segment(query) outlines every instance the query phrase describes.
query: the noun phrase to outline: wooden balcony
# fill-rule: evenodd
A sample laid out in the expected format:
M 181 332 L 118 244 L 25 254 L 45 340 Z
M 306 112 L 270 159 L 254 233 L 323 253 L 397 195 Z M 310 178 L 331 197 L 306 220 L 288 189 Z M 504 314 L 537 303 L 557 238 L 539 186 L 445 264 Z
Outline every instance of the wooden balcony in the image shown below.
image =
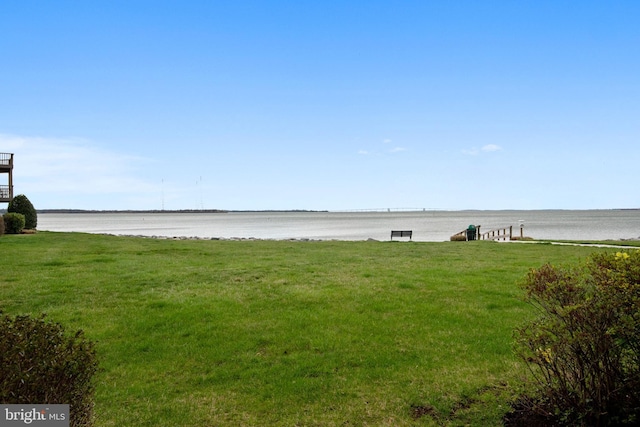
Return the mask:
M 13 179 L 12 175 L 13 165 L 13 153 L 0 153 L 0 174 L 8 173 L 8 185 L 0 185 L 0 203 L 7 203 L 11 201 L 13 197 Z
M 13 154 L 9 153 L 0 153 L 0 172 L 7 172 L 13 169 Z

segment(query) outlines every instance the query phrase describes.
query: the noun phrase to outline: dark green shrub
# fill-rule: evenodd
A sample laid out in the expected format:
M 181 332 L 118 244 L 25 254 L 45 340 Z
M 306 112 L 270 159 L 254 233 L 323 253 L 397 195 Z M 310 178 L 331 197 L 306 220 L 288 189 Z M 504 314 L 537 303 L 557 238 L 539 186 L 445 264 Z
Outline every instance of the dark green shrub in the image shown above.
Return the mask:
M 25 219 L 23 214 L 9 212 L 4 214 L 3 219 L 6 234 L 20 234 L 25 226 Z
M 4 234 L 5 232 L 5 226 L 3 216 L 0 216 L 0 236 Z
M 520 400 L 520 410 L 527 410 L 533 415 L 546 417 L 549 424 L 590 426 L 633 425 L 640 421 L 640 251 L 593 254 L 585 264 L 575 268 L 558 268 L 546 265 L 529 273 L 524 284 L 528 299 L 538 311 L 539 317 L 516 331 L 518 354 L 529 364 L 537 390 Z
M 23 214 L 25 218 L 25 223 L 24 228 L 29 229 L 37 229 L 37 214 L 36 210 L 32 204 L 26 196 L 21 194 L 14 197 L 8 205 L 7 212 L 11 212 Z
M 93 344 L 86 339 L 81 330 L 71 336 L 67 335 L 60 324 L 45 321 L 43 316 L 37 319 L 29 316 L 19 316 L 12 318 L 0 313 L 0 404 L 70 404 L 70 426 L 92 426 L 94 387 L 92 378 L 97 369 L 97 360 Z

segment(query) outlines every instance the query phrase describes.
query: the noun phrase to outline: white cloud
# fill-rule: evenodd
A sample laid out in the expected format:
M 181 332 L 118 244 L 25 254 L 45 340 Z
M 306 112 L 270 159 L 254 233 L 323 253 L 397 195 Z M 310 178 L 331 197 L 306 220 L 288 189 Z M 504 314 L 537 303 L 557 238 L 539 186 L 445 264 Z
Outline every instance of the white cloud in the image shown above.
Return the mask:
M 359 149 L 358 154 L 363 155 L 369 155 L 370 153 L 369 151 L 365 150 L 360 150 Z
M 95 195 L 132 195 L 138 193 L 142 195 L 157 191 L 157 185 L 151 184 L 136 175 L 136 169 L 150 160 L 124 154 L 102 148 L 86 140 L 81 140 L 29 137 L 24 137 L 0 134 L 0 151 L 14 152 L 14 192 L 28 194 L 30 198 L 38 194 L 40 199 L 51 200 L 50 207 L 61 207 L 55 205 L 55 200 L 62 197 Z
M 493 144 L 489 144 L 484 146 L 480 149 L 484 152 L 493 152 L 501 150 L 501 147 L 497 145 Z
M 392 142 L 392 140 L 390 139 L 385 139 L 384 138 L 383 143 L 387 144 Z
M 403 147 L 395 147 L 392 149 L 388 151 L 391 153 L 395 153 L 400 152 L 407 151 L 407 149 Z
M 479 155 L 482 152 L 487 153 L 494 152 L 502 150 L 503 149 L 499 146 L 495 144 L 487 144 L 480 148 L 474 147 L 470 149 L 465 149 L 461 150 L 462 153 L 466 155 L 475 156 Z

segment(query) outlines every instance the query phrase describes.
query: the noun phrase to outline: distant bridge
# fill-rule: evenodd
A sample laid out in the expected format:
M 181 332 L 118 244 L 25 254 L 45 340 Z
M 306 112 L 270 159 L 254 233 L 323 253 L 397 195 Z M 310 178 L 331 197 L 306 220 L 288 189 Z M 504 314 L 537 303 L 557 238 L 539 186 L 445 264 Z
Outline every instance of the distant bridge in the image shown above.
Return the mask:
M 331 210 L 331 212 L 341 212 L 348 213 L 355 212 L 353 213 L 360 212 L 419 212 L 436 211 L 440 211 L 445 210 L 440 208 L 414 208 L 408 207 L 406 208 L 380 208 L 358 209 L 347 209 Z

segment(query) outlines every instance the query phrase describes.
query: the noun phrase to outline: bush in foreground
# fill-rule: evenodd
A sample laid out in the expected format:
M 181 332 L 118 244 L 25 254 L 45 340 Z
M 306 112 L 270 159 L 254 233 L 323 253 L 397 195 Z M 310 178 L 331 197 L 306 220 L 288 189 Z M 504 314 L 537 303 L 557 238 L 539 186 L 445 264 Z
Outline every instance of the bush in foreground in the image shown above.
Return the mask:
M 542 420 L 542 425 L 574 425 L 591 426 L 634 425 L 640 421 L 640 251 L 593 254 L 584 265 L 576 268 L 558 268 L 548 265 L 530 272 L 524 284 L 528 299 L 539 312 L 539 317 L 516 332 L 518 354 L 529 364 L 537 390 L 520 398 L 516 409 L 508 418 L 521 420 L 521 425 L 531 425 Z
M 3 215 L 3 219 L 5 231 L 6 234 L 20 234 L 25 226 L 25 219 L 24 215 L 18 213 L 8 212 Z
M 14 197 L 10 202 L 7 208 L 7 212 L 18 213 L 24 215 L 25 221 L 24 228 L 31 229 L 37 229 L 37 214 L 36 210 L 33 205 L 25 195 L 21 194 Z
M 81 330 L 71 336 L 67 335 L 60 324 L 45 321 L 44 316 L 37 318 L 26 316 L 9 317 L 0 313 L 0 404 L 70 404 L 70 426 L 92 426 L 94 386 L 92 378 L 97 369 L 97 360 L 93 344 L 86 339 Z

